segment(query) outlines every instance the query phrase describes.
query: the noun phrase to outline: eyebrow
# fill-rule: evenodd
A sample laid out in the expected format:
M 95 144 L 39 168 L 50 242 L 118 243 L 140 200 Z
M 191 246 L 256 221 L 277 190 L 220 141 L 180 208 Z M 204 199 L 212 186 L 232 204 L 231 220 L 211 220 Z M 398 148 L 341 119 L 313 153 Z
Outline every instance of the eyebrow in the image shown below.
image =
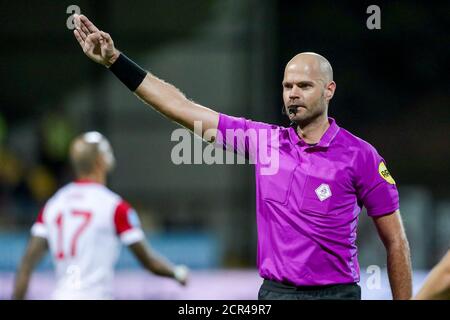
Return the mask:
M 303 80 L 305 81 L 293 82 L 287 81 L 283 81 L 282 84 L 283 86 L 287 84 L 297 83 L 295 84 L 300 85 L 314 85 L 314 83 L 315 82 L 311 81 Z

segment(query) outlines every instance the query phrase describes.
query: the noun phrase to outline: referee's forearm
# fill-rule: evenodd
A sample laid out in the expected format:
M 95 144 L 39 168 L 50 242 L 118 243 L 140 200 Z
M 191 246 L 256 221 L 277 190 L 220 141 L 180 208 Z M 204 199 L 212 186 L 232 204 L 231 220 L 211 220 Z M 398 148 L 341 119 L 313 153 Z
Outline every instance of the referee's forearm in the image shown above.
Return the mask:
M 185 108 L 190 102 L 181 91 L 172 85 L 164 81 L 149 73 L 147 73 L 146 77 L 136 90 L 135 94 L 145 102 L 150 105 L 156 110 L 172 120 L 177 121 L 182 108 Z
M 123 53 L 116 49 L 113 56 L 106 65 L 111 72 L 130 90 L 133 92 L 146 103 L 150 105 L 159 112 L 173 120 L 177 121 L 176 117 L 179 115 L 179 111 L 181 106 L 190 104 L 188 100 L 181 91 L 172 85 L 162 80 L 151 74 Z
M 109 66 L 109 70 L 124 84 L 141 99 L 160 113 L 172 120 L 194 132 L 195 122 L 201 123 L 201 128 L 202 132 L 195 132 L 202 135 L 208 130 L 212 129 L 213 132 L 209 131 L 206 138 L 212 142 L 218 125 L 219 117 L 218 113 L 210 109 L 195 103 L 188 99 L 181 91 L 171 84 L 164 81 L 146 71 L 121 52 L 117 59 Z
M 412 275 L 410 255 L 409 245 L 406 239 L 391 245 L 387 248 L 387 263 L 388 273 L 392 294 L 394 300 L 403 300 L 410 299 L 412 295 Z
M 153 107 L 157 111 L 163 114 L 163 115 L 190 130 L 194 132 L 195 122 L 201 123 L 202 133 L 210 129 L 218 129 L 219 114 L 215 111 L 195 103 L 187 98 L 181 91 L 171 84 L 164 81 L 149 73 L 148 72 L 145 78 L 135 91 L 135 94 L 145 102 Z

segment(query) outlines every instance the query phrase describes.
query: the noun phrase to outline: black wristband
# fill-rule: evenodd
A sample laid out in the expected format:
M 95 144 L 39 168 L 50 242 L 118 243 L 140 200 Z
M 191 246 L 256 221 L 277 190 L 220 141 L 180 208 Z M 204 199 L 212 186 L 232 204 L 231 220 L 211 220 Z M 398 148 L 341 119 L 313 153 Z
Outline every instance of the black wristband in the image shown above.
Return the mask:
M 110 71 L 123 83 L 132 91 L 134 92 L 142 82 L 146 76 L 147 72 L 134 62 L 125 55 L 122 52 L 117 59 L 109 68 Z

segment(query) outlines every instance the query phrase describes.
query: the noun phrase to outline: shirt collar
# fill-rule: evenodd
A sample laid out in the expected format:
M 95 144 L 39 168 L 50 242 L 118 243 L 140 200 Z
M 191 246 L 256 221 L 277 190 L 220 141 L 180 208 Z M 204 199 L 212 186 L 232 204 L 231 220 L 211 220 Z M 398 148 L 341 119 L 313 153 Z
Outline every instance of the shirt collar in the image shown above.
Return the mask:
M 330 125 L 329 127 L 325 132 L 318 143 L 311 147 L 328 147 L 336 136 L 339 131 L 340 127 L 337 124 L 334 118 L 328 117 L 328 120 Z M 289 129 L 289 133 L 291 140 L 294 144 L 302 144 L 308 146 L 298 135 L 296 131 L 296 127 L 292 125 Z
M 73 182 L 76 184 L 99 184 L 99 183 L 93 180 L 89 179 L 78 179 Z

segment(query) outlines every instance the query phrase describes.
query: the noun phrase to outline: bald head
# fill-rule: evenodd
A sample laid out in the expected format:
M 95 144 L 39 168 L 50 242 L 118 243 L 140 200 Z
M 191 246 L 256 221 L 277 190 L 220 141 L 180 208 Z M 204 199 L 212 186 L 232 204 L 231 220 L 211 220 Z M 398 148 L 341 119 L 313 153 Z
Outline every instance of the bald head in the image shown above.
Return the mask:
M 105 167 L 105 171 L 109 171 L 114 166 L 114 156 L 110 145 L 108 141 L 104 136 L 97 132 L 89 132 L 76 137 L 72 143 L 70 151 L 70 158 L 75 171 L 78 176 L 88 175 L 93 173 L 97 168 L 99 161 L 103 161 Z
M 286 66 L 283 81 L 283 100 L 285 107 L 284 111 L 288 116 L 290 121 L 304 127 L 313 122 L 318 121 L 325 121 L 327 117 L 328 107 L 329 103 L 333 96 L 336 88 L 336 84 L 333 80 L 333 72 L 330 63 L 323 56 L 311 52 L 299 53 L 291 59 Z
M 285 73 L 289 70 L 295 71 L 299 71 L 308 75 L 314 79 L 320 80 L 327 84 L 333 80 L 333 71 L 331 65 L 328 60 L 324 57 L 316 53 L 310 52 L 306 52 L 298 54 L 291 59 L 286 66 Z

